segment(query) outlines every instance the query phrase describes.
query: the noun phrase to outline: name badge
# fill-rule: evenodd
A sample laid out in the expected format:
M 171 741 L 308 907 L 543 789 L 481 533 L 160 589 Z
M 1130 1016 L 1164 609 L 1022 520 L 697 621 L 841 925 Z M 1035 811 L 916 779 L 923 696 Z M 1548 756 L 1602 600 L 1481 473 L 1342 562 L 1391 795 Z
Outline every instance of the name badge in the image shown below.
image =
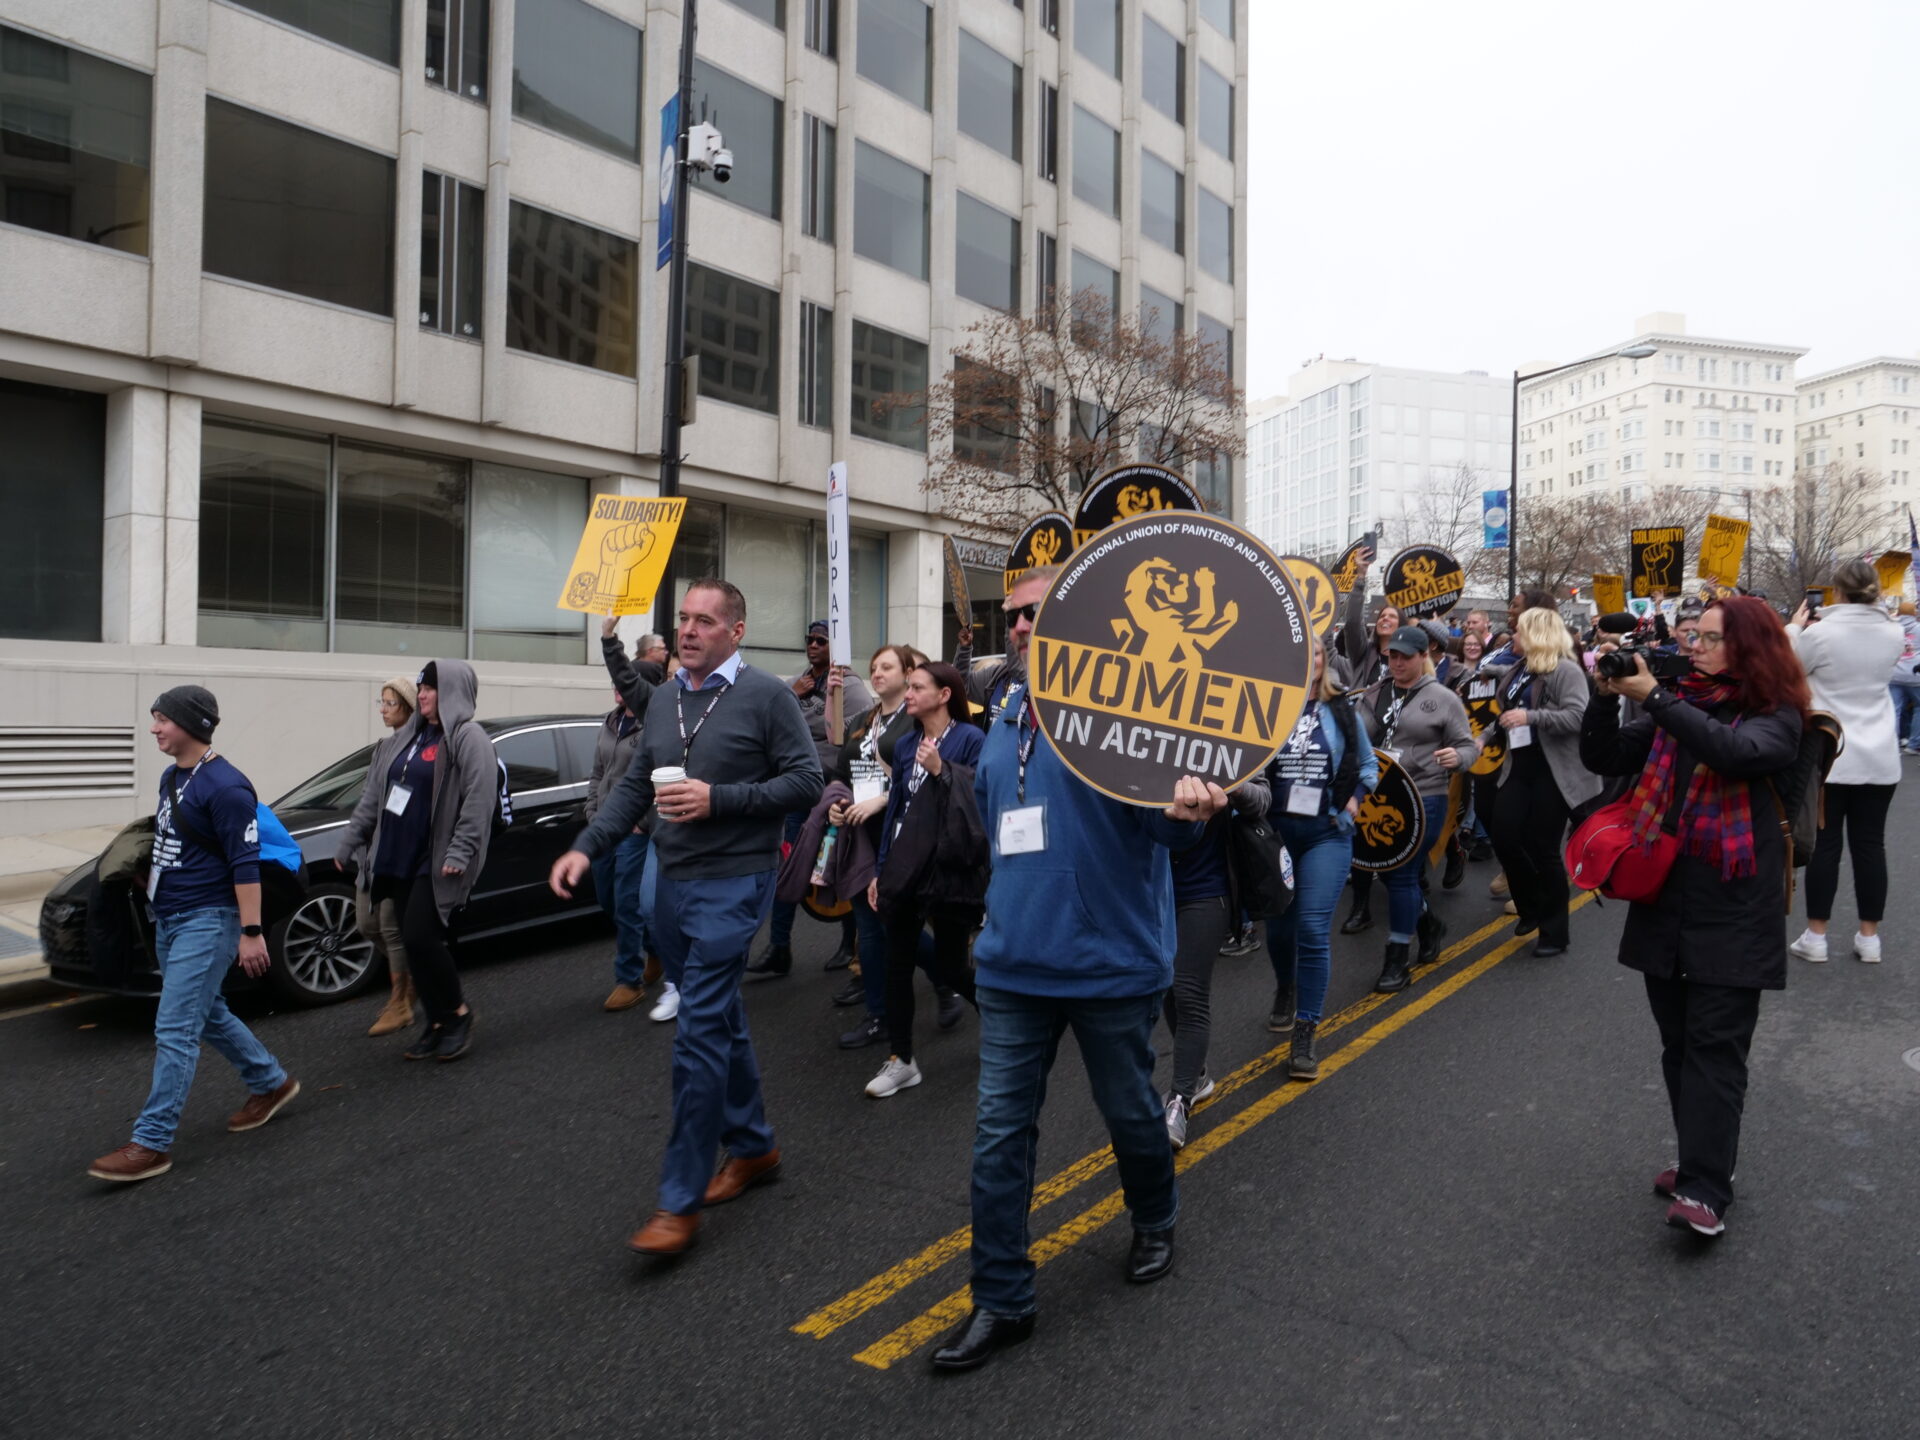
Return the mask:
M 1401 762 L 1402 751 L 1399 749 L 1383 749 L 1382 753 L 1386 754 L 1393 762 L 1397 764 Z
M 412 795 L 411 787 L 401 784 L 395 784 L 389 790 L 384 808 L 386 812 L 397 816 L 404 815 Z
M 998 844 L 998 853 L 1004 856 L 1045 852 L 1046 846 L 1045 805 L 1033 805 L 1011 809 L 1003 812 L 1000 818 Z
M 156 898 L 158 883 L 164 868 L 157 864 L 150 865 L 146 894 L 147 898 L 150 903 Z
M 868 777 L 855 776 L 852 781 L 852 791 L 855 804 L 862 804 L 871 799 L 882 799 L 888 794 L 888 787 L 884 779 L 878 776 Z
M 1531 725 L 1521 725 L 1512 728 L 1507 732 L 1509 749 L 1523 748 L 1532 744 Z
M 1322 787 L 1295 783 L 1289 786 L 1286 805 L 1286 814 L 1317 817 L 1321 814 L 1324 792 Z

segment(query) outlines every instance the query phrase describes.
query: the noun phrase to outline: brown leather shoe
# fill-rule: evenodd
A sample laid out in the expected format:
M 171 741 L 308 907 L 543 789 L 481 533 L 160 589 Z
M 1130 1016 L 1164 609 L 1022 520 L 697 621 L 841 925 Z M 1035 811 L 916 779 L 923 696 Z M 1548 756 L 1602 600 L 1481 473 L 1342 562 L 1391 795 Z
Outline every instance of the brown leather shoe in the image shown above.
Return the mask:
M 760 1156 L 748 1157 L 728 1155 L 708 1185 L 704 1198 L 705 1205 L 715 1205 L 736 1199 L 749 1188 L 776 1179 L 781 1160 L 780 1151 L 776 1148 Z
M 155 1177 L 172 1168 L 168 1152 L 158 1152 L 135 1143 L 130 1143 L 92 1162 L 87 1173 L 92 1177 L 113 1182 L 133 1182 Z
M 300 1082 L 290 1076 L 280 1087 L 268 1093 L 251 1095 L 243 1106 L 229 1118 L 227 1129 L 233 1134 L 261 1127 L 300 1093 Z
M 645 989 L 621 983 L 616 985 L 604 1001 L 603 1009 L 608 1012 L 617 1012 L 630 1009 L 639 1004 L 645 997 Z
M 683 1253 L 695 1243 L 700 1224 L 699 1214 L 681 1215 L 659 1209 L 627 1242 L 628 1248 L 638 1253 L 660 1255 L 675 1255 Z
M 656 954 L 650 953 L 646 956 L 644 967 L 642 983 L 643 987 L 649 987 L 658 983 L 663 976 L 664 970 L 663 963 Z

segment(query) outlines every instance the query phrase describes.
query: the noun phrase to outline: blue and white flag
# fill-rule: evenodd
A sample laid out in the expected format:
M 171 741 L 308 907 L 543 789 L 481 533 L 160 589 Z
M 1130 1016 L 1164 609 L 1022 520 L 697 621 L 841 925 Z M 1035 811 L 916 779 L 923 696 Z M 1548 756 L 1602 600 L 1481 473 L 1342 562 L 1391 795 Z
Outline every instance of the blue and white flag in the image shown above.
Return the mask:
M 1504 490 L 1483 491 L 1483 549 L 1507 549 L 1509 544 L 1508 492 Z

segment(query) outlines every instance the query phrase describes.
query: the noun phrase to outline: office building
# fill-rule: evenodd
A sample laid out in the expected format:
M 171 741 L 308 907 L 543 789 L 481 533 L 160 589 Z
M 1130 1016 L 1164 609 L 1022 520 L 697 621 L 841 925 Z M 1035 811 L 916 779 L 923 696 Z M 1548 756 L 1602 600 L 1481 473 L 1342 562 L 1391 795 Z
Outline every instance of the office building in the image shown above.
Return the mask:
M 1864 472 L 1875 477 L 1875 501 L 1884 506 L 1891 537 L 1904 533 L 1904 511 L 1920 500 L 1914 486 L 1914 443 L 1920 436 L 1920 359 L 1880 356 L 1799 379 L 1795 405 L 1795 466 L 1800 471 L 1818 473 L 1835 464 L 1847 472 Z

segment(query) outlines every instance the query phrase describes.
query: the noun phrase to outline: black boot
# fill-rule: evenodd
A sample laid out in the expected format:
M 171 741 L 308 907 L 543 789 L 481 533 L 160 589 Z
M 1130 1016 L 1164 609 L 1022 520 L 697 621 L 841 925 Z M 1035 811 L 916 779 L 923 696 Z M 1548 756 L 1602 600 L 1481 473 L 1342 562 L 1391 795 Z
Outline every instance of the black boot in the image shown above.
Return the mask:
M 1291 984 L 1277 987 L 1270 1012 L 1267 1029 L 1274 1033 L 1288 1033 L 1294 1029 L 1297 1000 L 1296 986 Z
M 831 972 L 848 968 L 856 957 L 856 945 L 855 932 L 851 926 L 844 926 L 841 939 L 838 947 L 825 963 L 824 970 Z
M 1412 982 L 1408 965 L 1409 947 L 1406 942 L 1391 942 L 1386 946 L 1385 959 L 1381 973 L 1373 989 L 1379 993 L 1392 994 L 1404 989 Z
M 748 975 L 768 978 L 788 976 L 792 967 L 792 952 L 788 945 L 770 945 L 759 958 L 746 966 L 745 971 Z
M 1364 888 L 1356 885 L 1354 903 L 1350 914 L 1340 928 L 1340 933 L 1349 935 L 1359 933 L 1370 927 L 1372 920 L 1370 909 L 1370 885 Z
M 1423 965 L 1431 964 L 1439 957 L 1442 942 L 1447 932 L 1445 922 L 1430 907 L 1423 911 L 1417 924 L 1418 950 L 1417 963 Z
M 1288 1071 L 1291 1079 L 1313 1080 L 1319 1077 L 1319 1065 L 1314 1046 L 1317 1023 L 1302 1020 L 1297 1022 L 1292 1034 Z
M 1442 882 L 1443 889 L 1450 890 L 1457 888 L 1464 880 L 1467 861 L 1467 852 L 1457 832 L 1447 849 Z

